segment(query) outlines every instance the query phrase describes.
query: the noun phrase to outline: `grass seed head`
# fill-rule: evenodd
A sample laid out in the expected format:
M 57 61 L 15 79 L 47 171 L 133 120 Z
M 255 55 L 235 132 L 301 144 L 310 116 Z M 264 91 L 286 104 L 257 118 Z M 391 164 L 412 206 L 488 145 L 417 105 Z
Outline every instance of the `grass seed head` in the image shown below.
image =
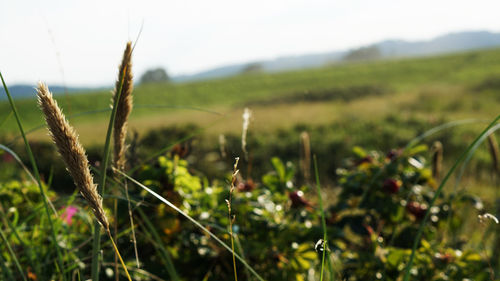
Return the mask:
M 114 125 L 114 167 L 120 170 L 123 170 L 125 165 L 125 151 L 126 149 L 125 142 L 127 130 L 127 121 L 133 106 L 132 94 L 133 88 L 133 81 L 131 57 L 132 55 L 132 46 L 131 42 L 128 42 L 124 52 L 121 64 L 119 67 L 119 73 L 115 88 L 113 95 L 113 102 L 119 97 Z M 121 94 L 118 93 L 121 85 Z M 120 82 L 124 83 L 122 86 Z
M 242 116 L 243 120 L 242 131 L 242 140 L 241 138 L 242 146 L 242 151 L 243 151 L 245 155 L 245 159 L 249 158 L 248 157 L 248 153 L 246 148 L 247 142 L 247 134 L 250 122 L 250 117 L 251 119 L 252 114 L 249 108 L 245 108 Z
M 83 197 L 88 203 L 93 211 L 96 218 L 107 230 L 110 227 L 102 206 L 102 199 L 97 191 L 97 187 L 90 172 L 88 161 L 85 151 L 79 142 L 77 134 L 67 121 L 64 115 L 54 99 L 47 86 L 40 82 L 37 89 L 38 101 L 39 105 L 45 116 L 45 119 L 51 136 L 56 146 L 59 153 L 62 157 L 68 171 Z
M 443 153 L 443 146 L 441 142 L 439 141 L 435 141 L 432 147 L 433 154 L 432 159 L 432 173 L 433 177 L 435 180 L 439 180 L 441 173 L 442 169 Z

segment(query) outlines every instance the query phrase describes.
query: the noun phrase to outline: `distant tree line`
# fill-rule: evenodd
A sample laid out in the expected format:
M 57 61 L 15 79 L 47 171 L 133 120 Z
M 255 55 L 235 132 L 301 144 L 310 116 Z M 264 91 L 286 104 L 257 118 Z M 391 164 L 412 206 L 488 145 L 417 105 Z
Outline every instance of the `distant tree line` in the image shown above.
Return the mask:
M 253 62 L 255 63 L 250 63 L 245 66 L 242 70 L 241 73 L 245 74 L 252 73 L 256 73 L 261 72 L 263 71 L 263 67 L 261 63 L 257 62 Z
M 349 51 L 343 58 L 343 61 L 348 61 L 352 62 L 359 61 L 367 61 L 381 59 L 382 55 L 378 47 L 373 45 L 373 46 L 364 47 Z
M 165 69 L 160 67 L 160 68 L 149 69 L 141 76 L 140 81 L 141 84 L 154 83 L 162 82 L 166 82 L 170 80 L 170 78 Z

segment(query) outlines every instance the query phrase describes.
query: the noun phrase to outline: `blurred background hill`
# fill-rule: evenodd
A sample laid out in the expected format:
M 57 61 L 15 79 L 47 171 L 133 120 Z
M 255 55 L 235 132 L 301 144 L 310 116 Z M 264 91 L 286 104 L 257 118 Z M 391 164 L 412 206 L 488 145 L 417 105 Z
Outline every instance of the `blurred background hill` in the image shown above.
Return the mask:
M 429 56 L 500 47 L 500 33 L 485 31 L 466 31 L 446 34 L 429 40 L 421 41 L 409 41 L 394 39 L 390 39 L 351 49 L 319 53 L 314 53 L 291 56 L 284 56 L 269 60 L 237 63 L 214 68 L 188 75 L 180 75 L 167 78 L 173 82 L 182 82 L 206 80 L 231 76 L 246 72 L 253 67 L 252 72 L 276 72 L 320 67 L 332 64 L 402 58 Z M 55 94 L 72 93 L 85 93 L 95 90 L 111 89 L 111 83 L 108 87 L 77 87 L 57 85 L 49 85 Z M 17 84 L 9 87 L 11 94 L 16 98 L 33 97 L 35 85 Z M 0 91 L 0 100 L 6 98 L 3 87 Z

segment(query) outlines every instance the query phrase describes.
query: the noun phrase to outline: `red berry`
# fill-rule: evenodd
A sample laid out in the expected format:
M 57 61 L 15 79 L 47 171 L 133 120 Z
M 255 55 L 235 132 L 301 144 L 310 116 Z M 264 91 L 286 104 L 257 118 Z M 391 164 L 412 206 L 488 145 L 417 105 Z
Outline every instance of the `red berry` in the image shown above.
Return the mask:
M 292 191 L 294 192 L 290 192 L 288 196 L 292 203 L 292 208 L 297 208 L 301 207 L 308 206 L 310 207 L 311 205 L 307 200 L 303 198 L 303 192 L 301 191 Z
M 393 149 L 389 151 L 386 155 L 386 157 L 387 159 L 392 161 L 399 157 L 402 153 L 401 149 L 396 149 L 398 150 Z
M 253 181 L 253 180 L 250 179 L 244 182 L 240 182 L 237 187 L 238 191 L 243 192 L 249 192 L 255 189 L 256 185 Z
M 362 158 L 355 161 L 355 165 L 358 166 L 365 163 L 369 163 L 368 164 L 373 162 L 373 160 L 371 156 L 366 156 Z
M 413 202 L 409 202 L 406 206 L 406 210 L 410 213 L 414 215 L 417 219 L 422 219 L 425 215 L 427 208 L 425 204 L 421 204 L 417 202 L 411 201 Z
M 397 180 L 390 178 L 389 178 L 385 180 L 383 184 L 383 189 L 387 192 L 392 194 L 398 192 L 401 186 L 401 182 Z

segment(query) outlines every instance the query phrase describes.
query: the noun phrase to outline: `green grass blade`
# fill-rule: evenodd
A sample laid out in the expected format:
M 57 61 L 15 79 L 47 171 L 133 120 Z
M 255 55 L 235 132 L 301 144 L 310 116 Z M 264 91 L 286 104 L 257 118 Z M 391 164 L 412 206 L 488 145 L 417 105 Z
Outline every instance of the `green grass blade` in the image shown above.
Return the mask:
M 98 191 L 101 196 L 105 196 L 104 195 L 106 180 L 106 171 L 108 166 L 109 160 L 111 138 L 113 126 L 116 115 L 117 109 L 117 105 L 120 98 L 123 86 L 127 66 L 125 64 L 122 74 L 120 78 L 119 89 L 117 90 L 116 97 L 114 101 L 106 135 L 104 150 L 103 155 L 101 175 L 100 179 L 100 183 L 98 187 Z M 99 222 L 95 219 L 94 226 L 93 244 L 92 251 L 92 256 L 91 279 L 94 281 L 99 281 L 99 260 L 101 232 L 101 226 Z
M 412 147 L 427 137 L 434 134 L 446 129 L 458 126 L 467 124 L 483 122 L 483 120 L 475 119 L 465 119 L 463 120 L 453 121 L 446 123 L 440 125 L 430 129 L 422 134 L 413 139 L 406 145 L 405 149 L 411 148 Z
M 324 276 L 324 270 L 325 258 L 330 258 L 326 257 L 328 249 L 328 240 L 326 222 L 322 199 L 320 182 L 316 155 L 313 156 L 314 164 L 315 177 L 316 183 L 316 187 L 318 198 L 319 206 L 321 214 L 322 225 L 323 231 L 323 251 L 322 255 L 321 268 L 320 281 L 322 281 Z M 329 266 L 330 276 L 333 276 L 333 274 L 330 262 L 329 261 Z
M 4 224 L 8 225 L 8 226 L 15 237 L 23 248 L 26 249 L 28 261 L 30 265 L 34 268 L 35 272 L 39 277 L 40 275 L 40 267 L 39 263 L 35 263 L 33 259 L 34 256 L 33 251 L 31 245 L 27 245 L 22 239 L 19 234 L 16 228 L 8 218 L 6 213 L 4 211 L 4 207 L 2 203 L 0 201 L 0 215 L 2 216 L 2 220 Z
M 0 263 L 2 267 L 2 271 L 0 271 L 2 274 L 2 278 L 4 275 L 8 275 L 8 280 L 16 281 L 15 280 L 10 269 L 6 266 L 6 262 L 3 257 L 1 253 L 0 254 Z
M 8 115 L 0 122 L 0 127 L 1 127 L 9 120 L 13 113 L 11 110 Z
M 42 196 L 45 210 L 49 224 L 52 238 L 57 254 L 58 270 L 64 280 L 66 280 L 66 276 L 62 273 L 63 271 L 63 259 L 60 248 L 57 242 L 56 232 L 51 216 L 49 209 L 49 200 L 46 195 L 41 182 L 40 176 L 36 162 L 33 154 L 22 125 L 20 118 L 13 100 L 11 95 L 5 82 L 2 74 L 0 71 L 0 77 L 11 107 L 13 113 L 24 141 L 25 147 L 31 163 L 33 170 L 40 192 Z
M 20 158 L 16 153 L 6 146 L 1 144 L 0 143 L 0 148 L 10 154 L 20 165 L 34 183 L 37 184 L 37 182 L 35 178 L 29 170 L 24 164 Z
M 17 258 L 17 257 L 11 247 L 3 231 L 0 226 L 0 235 L 6 246 L 10 255 L 14 262 L 21 276 L 24 281 L 27 281 L 26 277 L 20 264 Z
M 177 144 L 181 143 L 194 137 L 198 135 L 202 132 L 215 125 L 226 118 L 226 116 L 222 116 L 213 122 L 202 128 L 200 128 L 196 130 L 191 134 L 185 137 L 180 139 L 173 143 L 167 146 L 153 154 L 149 156 L 144 160 L 140 163 L 139 163 L 134 167 L 131 168 L 128 172 L 131 174 L 140 168 L 145 163 L 160 156 L 166 152 L 170 150 Z
M 257 279 L 263 281 L 264 279 L 242 258 L 238 254 L 231 250 L 231 247 L 229 246 L 221 240 L 214 234 L 190 216 L 181 210 L 176 206 L 169 201 L 139 182 L 128 175 L 122 172 L 117 170 L 118 173 L 124 176 L 131 181 L 151 194 L 183 216 L 205 232 L 210 236 L 217 242 L 227 250 L 235 255 L 235 256 Z
M 240 253 L 241 257 L 245 260 L 246 260 L 245 254 L 244 253 L 243 248 L 238 235 L 234 235 L 235 241 L 235 243 Z M 247 270 L 249 269 L 245 267 L 245 274 L 247 278 L 247 280 L 251 280 L 250 277 L 250 272 Z
M 488 136 L 493 133 L 497 130 L 500 129 L 500 124 L 497 124 L 497 125 L 491 128 L 486 134 L 482 136 L 479 140 L 469 152 L 464 160 L 457 177 L 457 182 L 460 182 L 463 175 L 466 167 L 473 155 L 475 151 L 479 146 L 482 142 L 483 143 Z
M 443 179 L 443 180 L 437 189 L 429 205 L 425 215 L 419 228 L 413 244 L 412 250 L 408 264 L 405 270 L 404 281 L 409 281 L 410 275 L 410 271 L 414 261 L 415 253 L 421 238 L 423 230 L 429 218 L 431 208 L 433 207 L 436 200 L 439 196 L 443 188 L 447 182 L 450 177 L 456 169 L 461 162 L 466 158 L 469 153 L 481 140 L 500 119 L 500 114 L 487 126 L 459 157 Z
M 147 229 L 146 234 L 151 235 L 155 242 L 156 242 L 156 246 L 160 252 L 163 259 L 165 263 L 166 267 L 171 279 L 175 281 L 179 281 L 180 279 L 175 269 L 175 267 L 172 261 L 170 254 L 164 245 L 158 233 L 149 219 L 144 213 L 140 207 L 137 207 L 136 209 L 144 222 Z

